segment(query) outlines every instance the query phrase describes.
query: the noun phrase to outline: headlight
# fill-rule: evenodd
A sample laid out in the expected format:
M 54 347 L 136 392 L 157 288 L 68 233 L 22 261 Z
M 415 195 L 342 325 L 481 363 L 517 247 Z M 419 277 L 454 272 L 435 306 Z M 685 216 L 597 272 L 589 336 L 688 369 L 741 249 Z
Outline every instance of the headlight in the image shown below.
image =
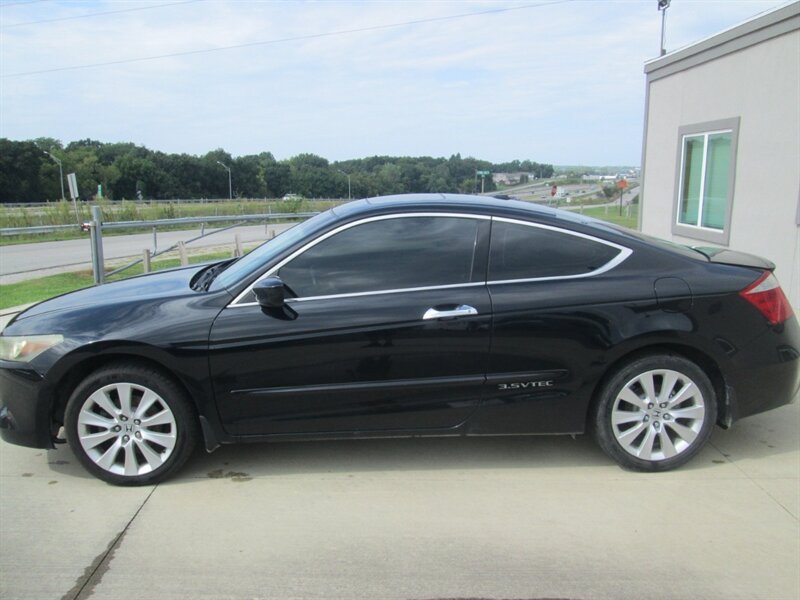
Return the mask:
M 63 335 L 34 335 L 30 336 L 0 336 L 0 359 L 9 361 L 28 362 L 32 360 L 37 356 L 48 349 L 63 341 Z

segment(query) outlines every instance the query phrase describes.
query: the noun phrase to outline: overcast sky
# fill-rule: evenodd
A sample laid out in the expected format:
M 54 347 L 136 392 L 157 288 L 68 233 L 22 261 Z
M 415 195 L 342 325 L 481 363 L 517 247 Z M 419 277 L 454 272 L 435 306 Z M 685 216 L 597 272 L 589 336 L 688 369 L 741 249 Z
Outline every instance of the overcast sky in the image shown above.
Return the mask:
M 67 142 L 90 137 L 104 142 L 129 141 L 160 151 L 199 154 L 221 147 L 236 156 L 270 150 L 279 160 L 307 151 L 335 160 L 377 155 L 446 156 L 457 153 L 498 162 L 519 158 L 556 164 L 639 165 L 644 107 L 643 62 L 658 55 L 661 22 L 656 0 L 609 1 L 599 0 L 513 2 L 501 1 L 430 1 L 338 2 L 185 0 L 107 1 L 0 0 L 0 136 L 18 140 L 47 136 Z M 667 14 L 667 49 L 673 51 L 787 2 L 768 0 L 673 0 Z

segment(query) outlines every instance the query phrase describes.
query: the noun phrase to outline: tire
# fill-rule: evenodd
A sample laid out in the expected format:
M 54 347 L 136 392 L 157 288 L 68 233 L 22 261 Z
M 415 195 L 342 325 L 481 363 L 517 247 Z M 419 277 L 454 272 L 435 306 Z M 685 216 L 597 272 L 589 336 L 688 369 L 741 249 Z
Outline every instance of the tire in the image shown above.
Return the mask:
M 176 472 L 190 456 L 198 441 L 197 420 L 187 397 L 176 383 L 156 370 L 146 366 L 129 363 L 117 363 L 92 373 L 75 389 L 68 402 L 65 414 L 66 437 L 73 452 L 91 474 L 111 484 L 132 486 L 153 484 L 164 480 Z
M 683 465 L 699 452 L 709 438 L 716 420 L 717 406 L 713 387 L 708 377 L 696 364 L 680 356 L 669 354 L 659 354 L 636 359 L 622 366 L 610 377 L 600 391 L 594 417 L 594 433 L 599 445 L 606 454 L 626 469 L 641 471 L 666 471 Z

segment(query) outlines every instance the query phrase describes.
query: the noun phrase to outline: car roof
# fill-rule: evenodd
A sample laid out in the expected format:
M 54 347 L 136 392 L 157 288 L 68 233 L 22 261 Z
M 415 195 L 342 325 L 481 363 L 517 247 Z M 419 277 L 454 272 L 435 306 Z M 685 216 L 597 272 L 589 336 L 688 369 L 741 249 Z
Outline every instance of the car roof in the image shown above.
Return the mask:
M 460 211 L 553 222 L 558 221 L 593 227 L 602 224 L 601 221 L 576 213 L 513 199 L 500 199 L 493 197 L 461 194 L 429 193 L 382 196 L 353 201 L 333 208 L 332 212 L 340 219 L 358 218 L 364 216 L 401 212 L 425 211 L 438 210 L 449 212 Z
M 337 207 L 333 210 L 340 216 L 353 216 L 366 213 L 416 210 L 420 209 L 429 210 L 445 209 L 449 210 L 460 209 L 475 211 L 496 213 L 523 211 L 529 213 L 534 213 L 538 216 L 555 216 L 556 210 L 516 200 L 502 200 L 488 196 L 483 196 L 459 194 L 425 193 L 382 196 L 357 200 Z

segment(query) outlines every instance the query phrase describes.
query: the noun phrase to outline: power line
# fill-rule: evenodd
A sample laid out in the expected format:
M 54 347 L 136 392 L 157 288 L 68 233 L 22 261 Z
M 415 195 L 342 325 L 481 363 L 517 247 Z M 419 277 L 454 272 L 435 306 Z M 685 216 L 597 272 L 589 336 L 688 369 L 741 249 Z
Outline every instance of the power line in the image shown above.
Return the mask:
M 57 18 L 17 23 L 2 26 L 0 29 L 6 29 L 25 26 L 65 21 L 107 15 L 148 10 L 172 6 L 199 2 L 204 0 L 183 0 L 183 1 L 138 7 L 91 13 Z M 43 1 L 41 0 L 33 0 L 36 1 Z
M 499 8 L 473 12 L 401 22 L 350 29 L 252 42 L 206 49 L 193 50 L 142 57 L 123 59 L 63 67 L 21 72 L 4 75 L 1 78 L 9 78 L 36 75 L 117 65 L 218 52 L 260 46 L 272 45 L 297 41 L 304 41 L 350 34 L 383 30 L 421 24 L 454 20 L 471 17 L 531 9 L 572 2 L 577 0 L 553 0 L 534 4 L 529 4 L 513 7 Z
M 52 0 L 26 0 L 28 1 L 23 1 L 7 3 L 0 3 L 0 10 L 11 6 L 15 6 L 33 4 L 42 2 L 51 1 Z

